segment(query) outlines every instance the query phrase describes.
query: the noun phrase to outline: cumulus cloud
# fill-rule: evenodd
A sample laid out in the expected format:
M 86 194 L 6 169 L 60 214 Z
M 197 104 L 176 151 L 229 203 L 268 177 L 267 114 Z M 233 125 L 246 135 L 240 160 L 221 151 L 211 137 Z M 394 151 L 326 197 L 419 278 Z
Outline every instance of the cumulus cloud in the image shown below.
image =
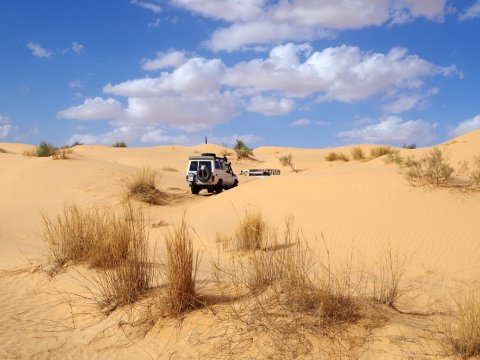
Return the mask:
M 100 97 L 86 99 L 83 104 L 71 107 L 61 111 L 57 115 L 58 118 L 84 120 L 95 120 L 116 119 L 120 117 L 123 111 L 122 106 L 118 101 L 112 98 L 105 99 Z
M 434 95 L 438 93 L 439 89 L 437 88 L 433 88 L 426 93 L 401 94 L 392 102 L 388 104 L 383 107 L 385 111 L 389 113 L 396 114 L 404 112 L 414 108 L 421 107 L 425 107 L 427 98 Z
M 136 0 L 131 0 L 131 2 L 130 3 L 138 6 L 143 8 L 154 12 L 155 13 L 159 13 L 162 11 L 161 7 L 157 4 L 151 2 Z
M 149 129 L 140 137 L 140 141 L 144 143 L 148 143 L 171 144 L 187 144 L 191 143 L 192 139 L 188 136 L 183 134 L 179 135 L 171 135 L 167 134 L 165 130 L 161 129 Z
M 436 123 L 430 123 L 423 120 L 404 120 L 400 117 L 396 116 L 389 116 L 377 123 L 368 125 L 362 128 L 355 128 L 351 130 L 341 132 L 337 134 L 340 137 L 357 141 L 372 143 L 403 143 L 408 142 L 427 143 L 433 140 L 435 136 L 434 131 L 437 125 Z
M 155 59 L 148 60 L 144 60 L 142 65 L 142 69 L 148 71 L 153 71 L 162 69 L 166 68 L 177 67 L 181 65 L 187 61 L 186 57 L 184 52 L 172 49 L 166 52 L 157 52 Z
M 480 0 L 475 0 L 477 1 L 473 4 L 462 13 L 459 16 L 459 21 L 462 21 L 472 19 L 479 17 L 480 17 Z
M 236 144 L 236 140 L 240 140 L 247 144 L 254 144 L 259 143 L 262 139 L 261 137 L 256 135 L 250 134 L 245 134 L 241 135 L 237 134 L 232 134 L 234 135 L 220 136 L 209 135 L 208 138 L 209 143 L 219 144 L 220 145 L 224 144 L 228 146 L 232 146 Z
M 35 43 L 31 42 L 26 44 L 27 48 L 30 49 L 33 55 L 40 58 L 48 58 L 52 56 L 52 53 L 49 51 L 45 49 L 38 43 Z
M 331 47 L 311 53 L 310 45 L 296 45 L 290 43 L 272 48 L 267 59 L 257 59 L 241 62 L 231 68 L 227 69 L 223 82 L 234 87 L 250 88 L 259 92 L 270 91 L 275 91 L 290 97 L 305 97 L 315 94 L 320 94 L 319 100 L 335 100 L 346 102 L 365 99 L 386 90 L 393 91 L 400 89 L 417 89 L 423 86 L 423 78 L 439 74 L 446 75 L 453 72 L 454 68 L 438 67 L 415 55 L 409 55 L 406 49 L 400 48 L 393 48 L 386 54 L 369 52 L 365 54 L 357 47 L 343 45 L 339 47 Z
M 319 120 L 317 121 L 313 121 L 309 119 L 303 118 L 299 118 L 301 119 L 297 119 L 290 123 L 290 126 L 306 126 L 314 124 L 317 125 L 321 126 L 325 126 L 330 125 L 330 123 L 326 121 Z
M 15 128 L 12 123 L 10 117 L 0 115 L 0 139 L 6 138 L 8 136 L 12 133 Z
M 464 121 L 458 124 L 458 126 L 451 132 L 455 135 L 458 136 L 471 131 L 478 129 L 480 129 L 480 115 L 477 115 L 472 118 Z
M 360 0 L 356 1 L 344 0 L 297 0 L 273 2 L 264 0 L 216 0 L 212 1 L 194 0 L 173 0 L 174 4 L 208 17 L 225 20 L 231 24 L 214 32 L 207 43 L 214 51 L 223 50 L 231 51 L 241 49 L 249 45 L 256 44 L 278 43 L 290 40 L 299 41 L 318 39 L 330 35 L 332 31 L 363 28 L 370 26 L 379 26 L 386 23 L 401 23 L 417 17 L 423 17 L 433 20 L 441 20 L 446 12 L 445 5 L 447 0 Z
M 288 114 L 294 107 L 296 103 L 292 100 L 287 98 L 277 98 L 269 96 L 255 96 L 251 98 L 249 103 L 246 109 L 251 112 L 255 112 L 260 113 L 267 116 L 282 115 Z

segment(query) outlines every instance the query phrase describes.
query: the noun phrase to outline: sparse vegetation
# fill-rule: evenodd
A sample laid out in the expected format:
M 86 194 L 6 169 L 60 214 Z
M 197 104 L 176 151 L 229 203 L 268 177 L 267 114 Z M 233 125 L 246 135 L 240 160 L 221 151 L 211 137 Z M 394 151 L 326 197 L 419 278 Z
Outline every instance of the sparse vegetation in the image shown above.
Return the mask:
M 187 310 L 193 308 L 199 304 L 198 298 L 195 291 L 195 287 L 196 275 L 199 263 L 198 253 L 194 253 L 192 239 L 186 222 L 183 218 L 181 224 L 174 229 L 173 232 L 169 232 L 166 238 L 167 252 L 167 258 L 165 267 L 167 287 L 165 300 L 168 313 L 174 316 L 180 315 Z
M 115 147 L 120 148 L 127 148 L 127 146 L 126 142 L 122 141 L 118 141 L 120 142 L 116 142 L 111 146 Z
M 294 168 L 293 158 L 292 154 L 287 154 L 289 155 L 285 155 L 281 156 L 278 158 L 282 166 L 289 166 L 292 170 L 294 172 L 298 172 L 298 170 Z
M 59 150 L 54 146 L 44 141 L 45 142 L 41 142 L 36 148 L 36 153 L 38 157 L 48 157 L 53 155 Z
M 338 152 L 330 152 L 325 156 L 325 160 L 328 161 L 341 161 L 348 162 L 349 160 L 349 159 L 345 154 Z
M 253 150 L 246 145 L 243 141 L 237 139 L 236 142 L 235 146 L 233 148 L 237 156 L 237 160 L 248 158 L 252 158 L 254 157 Z
M 166 166 L 165 165 L 162 169 L 163 171 L 174 172 L 178 172 L 178 169 L 172 167 Z
M 252 212 L 246 211 L 244 216 L 241 220 L 235 233 L 234 248 L 237 250 L 245 251 L 261 249 L 265 246 L 268 233 L 267 225 L 260 211 Z
M 65 160 L 69 158 L 69 155 L 73 153 L 73 150 L 70 148 L 60 148 L 62 149 L 57 149 L 52 155 L 53 160 Z
M 144 167 L 138 170 L 137 170 L 135 174 L 127 180 L 126 187 L 126 198 L 133 198 L 146 203 L 156 205 L 162 205 L 166 203 L 167 199 L 167 195 L 156 188 L 156 180 L 158 175 L 156 171 L 149 167 Z
M 416 144 L 414 143 L 410 144 L 403 144 L 402 148 L 407 149 L 416 149 Z
M 74 205 L 65 206 L 62 214 L 52 217 L 43 214 L 43 238 L 49 251 L 51 260 L 58 268 L 71 261 L 76 262 L 84 262 L 93 267 L 104 268 L 110 268 L 124 263 L 139 244 L 146 241 L 144 221 L 139 211 L 135 211 L 131 204 L 125 204 L 119 216 L 111 211 L 83 210 Z
M 363 151 L 362 148 L 358 147 L 354 147 L 351 149 L 351 153 L 354 160 L 361 160 L 365 159 L 365 156 Z
M 37 156 L 36 151 L 34 148 L 32 149 L 27 149 L 23 150 L 22 155 L 24 156 L 31 157 L 35 157 Z
M 480 355 L 480 295 L 478 290 L 473 290 L 455 299 L 455 306 L 454 321 L 444 322 L 441 326 L 441 330 L 443 335 L 442 340 L 442 344 L 450 354 L 464 358 L 475 357 Z
M 78 141 L 74 141 L 70 146 L 70 148 L 72 148 L 76 146 L 84 145 L 84 143 Z
M 436 147 L 431 150 L 418 161 L 415 161 L 409 169 L 406 175 L 412 185 L 430 185 L 436 187 L 450 186 L 454 175 L 454 169 L 450 164 L 447 156 L 445 152 Z
M 371 158 L 375 159 L 381 156 L 389 154 L 391 152 L 391 148 L 388 146 L 376 146 L 378 147 L 371 148 L 370 153 Z

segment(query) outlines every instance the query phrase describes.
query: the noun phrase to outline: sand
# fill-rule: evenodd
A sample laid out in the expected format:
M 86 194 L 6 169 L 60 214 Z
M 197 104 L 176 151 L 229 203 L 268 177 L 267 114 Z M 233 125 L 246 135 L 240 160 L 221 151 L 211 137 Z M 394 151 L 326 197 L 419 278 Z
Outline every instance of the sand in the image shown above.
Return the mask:
M 188 156 L 205 152 L 232 151 L 216 145 L 180 146 L 162 146 L 146 148 L 117 148 L 98 146 L 76 146 L 70 160 L 58 160 L 21 156 L 32 145 L 0 143 L 6 153 L 0 153 L 0 305 L 3 319 L 0 323 L 0 359 L 7 359 L 84 359 L 210 358 L 215 340 L 195 341 L 211 330 L 216 318 L 205 309 L 190 313 L 181 321 L 132 342 L 119 325 L 121 315 L 97 316 L 94 304 L 87 301 L 79 302 L 74 294 L 85 294 L 85 277 L 95 271 L 75 264 L 53 278 L 42 270 L 48 265 L 47 252 L 42 239 L 42 214 L 50 216 L 60 213 L 65 205 L 74 203 L 83 208 L 109 209 L 121 205 L 125 182 L 139 168 L 150 166 L 159 172 L 159 187 L 172 195 L 172 202 L 165 206 L 144 206 L 150 224 L 163 224 L 149 227 L 151 248 L 161 253 L 164 248 L 164 235 L 184 217 L 195 231 L 194 245 L 203 255 L 197 281 L 204 283 L 211 280 L 211 261 L 230 255 L 220 251 L 215 237 L 219 233 L 232 233 L 246 210 L 258 210 L 281 233 L 286 217 L 292 217 L 304 240 L 324 259 L 328 250 L 332 263 L 340 265 L 353 252 L 370 269 L 386 248 L 395 249 L 407 262 L 407 270 L 401 286 L 407 291 L 397 306 L 403 312 L 389 311 L 385 324 L 374 329 L 367 345 L 354 354 L 361 358 L 437 358 L 443 356 L 442 350 L 433 338 L 421 339 L 429 330 L 434 319 L 418 315 L 448 308 L 452 298 L 461 289 L 474 288 L 480 276 L 480 193 L 410 186 L 399 166 L 386 163 L 383 157 L 369 161 L 327 162 L 324 158 L 329 151 L 340 151 L 350 155 L 351 146 L 332 149 L 308 149 L 277 147 L 261 147 L 254 150 L 256 161 L 230 159 L 236 173 L 249 168 L 277 168 L 282 170 L 282 175 L 262 178 L 239 176 L 240 186 L 214 196 L 203 191 L 197 196 L 191 194 L 184 178 Z M 475 154 L 480 154 L 480 129 L 439 145 L 450 154 L 452 165 L 461 160 L 472 160 Z M 298 173 L 281 166 L 277 157 L 291 153 Z M 419 157 L 431 148 L 399 149 L 401 155 Z M 262 358 L 262 353 L 237 352 L 233 358 L 252 357 Z M 366 154 L 375 144 L 359 144 Z M 215 353 L 220 359 L 228 354 Z

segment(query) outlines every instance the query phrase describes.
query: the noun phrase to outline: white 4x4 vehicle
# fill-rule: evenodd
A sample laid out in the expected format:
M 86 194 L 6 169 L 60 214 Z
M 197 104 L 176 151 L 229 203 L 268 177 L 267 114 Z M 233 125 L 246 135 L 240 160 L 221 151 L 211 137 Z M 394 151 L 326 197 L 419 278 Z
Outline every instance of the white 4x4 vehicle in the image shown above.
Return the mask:
M 200 190 L 205 189 L 210 193 L 214 192 L 219 193 L 223 191 L 223 190 L 238 186 L 238 179 L 226 157 L 221 158 L 216 156 L 214 153 L 203 153 L 203 154 L 189 157 L 189 163 L 187 168 L 186 179 L 191 189 L 192 194 L 198 194 Z

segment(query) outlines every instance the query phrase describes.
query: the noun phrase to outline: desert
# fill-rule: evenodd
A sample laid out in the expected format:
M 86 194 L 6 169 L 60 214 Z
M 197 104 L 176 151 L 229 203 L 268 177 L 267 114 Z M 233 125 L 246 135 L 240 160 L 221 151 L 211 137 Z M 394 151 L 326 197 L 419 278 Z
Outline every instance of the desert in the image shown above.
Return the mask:
M 199 358 L 359 358 L 363 359 L 446 358 L 475 356 L 480 351 L 478 321 L 480 302 L 478 291 L 480 244 L 480 192 L 459 169 L 459 161 L 469 161 L 470 174 L 474 174 L 474 158 L 480 154 L 480 133 L 479 129 L 430 148 L 391 148 L 382 156 L 371 158 L 377 144 L 358 144 L 338 148 L 310 149 L 267 146 L 253 149 L 254 157 L 238 158 L 233 149 L 213 144 L 127 148 L 87 145 L 74 146 L 67 159 L 54 160 L 50 157 L 23 156 L 33 145 L 0 142 L 0 240 L 0 301 L 3 320 L 0 324 L 0 358 L 9 359 L 118 358 L 122 359 Z M 73 206 L 81 213 L 106 217 L 117 214 L 117 230 L 131 223 L 139 228 L 131 233 L 143 242 L 140 269 L 148 272 L 148 283 L 138 288 L 138 294 L 121 302 L 115 292 L 112 300 L 105 295 L 105 280 L 120 281 L 111 275 L 126 263 L 91 263 L 85 258 L 59 260 L 48 239 L 57 235 L 56 221 L 64 216 L 64 226 Z M 239 186 L 216 194 L 192 195 L 185 179 L 188 156 L 207 152 L 227 155 L 235 172 L 257 167 L 282 169 L 279 176 L 253 177 L 239 176 Z M 437 149 L 455 170 L 450 183 L 422 184 L 408 178 L 409 166 L 398 166 L 404 160 L 429 156 Z M 154 205 L 126 195 L 128 184 L 143 168 L 153 171 L 157 193 L 164 201 Z M 179 294 L 184 305 L 172 303 L 170 266 L 176 261 L 192 292 Z M 172 252 L 184 251 L 192 267 L 171 258 Z M 326 161 L 331 152 L 344 153 L 349 161 Z M 278 159 L 289 154 L 293 167 L 283 166 Z M 175 246 L 177 238 L 184 238 L 183 250 Z M 353 147 L 364 156 L 353 159 Z M 244 236 L 254 245 L 241 243 Z M 47 224 L 52 226 L 50 235 L 46 232 Z M 86 218 L 84 226 L 94 221 Z

